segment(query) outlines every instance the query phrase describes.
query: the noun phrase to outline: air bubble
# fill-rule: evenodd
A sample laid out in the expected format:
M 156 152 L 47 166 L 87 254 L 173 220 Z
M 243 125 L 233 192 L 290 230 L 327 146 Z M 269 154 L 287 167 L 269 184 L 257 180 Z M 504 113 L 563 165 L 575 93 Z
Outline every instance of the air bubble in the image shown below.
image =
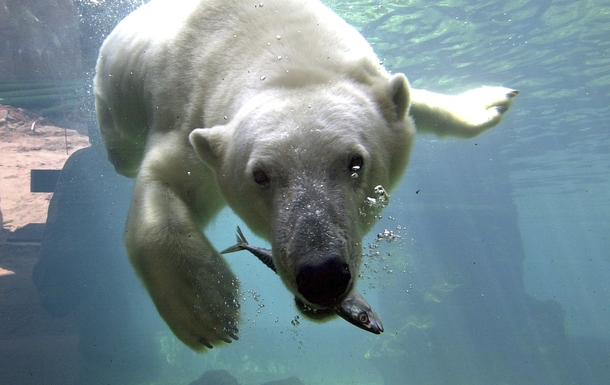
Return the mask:
M 291 322 L 292 325 L 296 327 L 297 326 L 300 324 L 299 318 L 301 318 L 297 315 Z

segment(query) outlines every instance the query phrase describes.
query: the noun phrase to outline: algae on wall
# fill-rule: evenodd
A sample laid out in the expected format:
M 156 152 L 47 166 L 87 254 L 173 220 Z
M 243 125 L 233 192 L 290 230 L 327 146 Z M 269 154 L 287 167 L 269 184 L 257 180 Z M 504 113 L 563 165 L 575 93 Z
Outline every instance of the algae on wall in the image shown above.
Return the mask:
M 71 0 L 0 0 L 0 79 L 72 79 L 82 76 L 83 69 L 81 61 L 79 23 L 76 3 Z
M 0 104 L 39 110 L 43 116 L 56 115 L 67 115 L 88 116 L 93 114 L 93 100 L 91 90 L 91 82 L 100 45 L 105 37 L 122 18 L 145 1 L 141 0 L 0 0 Z

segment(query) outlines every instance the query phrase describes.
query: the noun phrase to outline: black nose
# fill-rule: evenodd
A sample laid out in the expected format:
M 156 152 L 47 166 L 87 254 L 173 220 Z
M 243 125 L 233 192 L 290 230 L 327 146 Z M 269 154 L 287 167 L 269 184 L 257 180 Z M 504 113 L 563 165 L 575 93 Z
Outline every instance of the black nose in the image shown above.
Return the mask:
M 310 303 L 326 307 L 335 306 L 347 292 L 351 277 L 348 265 L 339 257 L 326 257 L 322 263 L 316 264 L 309 264 L 302 266 L 297 276 L 296 280 L 299 293 Z

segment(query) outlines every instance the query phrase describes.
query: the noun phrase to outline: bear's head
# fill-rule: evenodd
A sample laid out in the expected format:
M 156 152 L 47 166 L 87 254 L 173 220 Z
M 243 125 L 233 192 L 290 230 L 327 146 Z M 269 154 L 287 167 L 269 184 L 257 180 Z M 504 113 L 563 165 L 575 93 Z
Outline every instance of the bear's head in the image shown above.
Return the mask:
M 274 262 L 278 274 L 292 293 L 306 305 L 318 310 L 335 307 L 353 287 L 362 260 L 362 238 L 374 223 L 379 211 L 371 205 L 377 185 L 389 190 L 394 187 L 406 167 L 414 133 L 413 123 L 408 115 L 409 99 L 408 84 L 404 75 L 395 75 L 391 79 L 365 85 L 348 81 L 297 88 L 275 88 L 254 94 L 225 124 L 192 131 L 190 140 L 198 156 L 213 170 L 222 193 L 230 206 L 255 233 L 271 242 Z

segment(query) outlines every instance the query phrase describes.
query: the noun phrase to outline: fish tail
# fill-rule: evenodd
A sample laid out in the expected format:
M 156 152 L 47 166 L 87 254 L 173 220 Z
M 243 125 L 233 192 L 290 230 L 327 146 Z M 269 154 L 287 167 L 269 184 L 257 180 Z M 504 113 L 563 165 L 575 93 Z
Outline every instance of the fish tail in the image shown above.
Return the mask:
M 232 253 L 234 252 L 243 250 L 243 249 L 240 244 L 236 244 L 227 248 L 220 252 L 222 254 Z
M 248 243 L 239 226 L 237 226 L 237 235 L 236 233 L 237 243 L 239 245 L 248 245 Z
M 248 243 L 239 226 L 237 226 L 237 235 L 236 233 L 237 242 L 236 244 L 227 248 L 220 252 L 221 254 L 225 254 L 234 252 L 244 250 L 243 246 L 248 244 Z

